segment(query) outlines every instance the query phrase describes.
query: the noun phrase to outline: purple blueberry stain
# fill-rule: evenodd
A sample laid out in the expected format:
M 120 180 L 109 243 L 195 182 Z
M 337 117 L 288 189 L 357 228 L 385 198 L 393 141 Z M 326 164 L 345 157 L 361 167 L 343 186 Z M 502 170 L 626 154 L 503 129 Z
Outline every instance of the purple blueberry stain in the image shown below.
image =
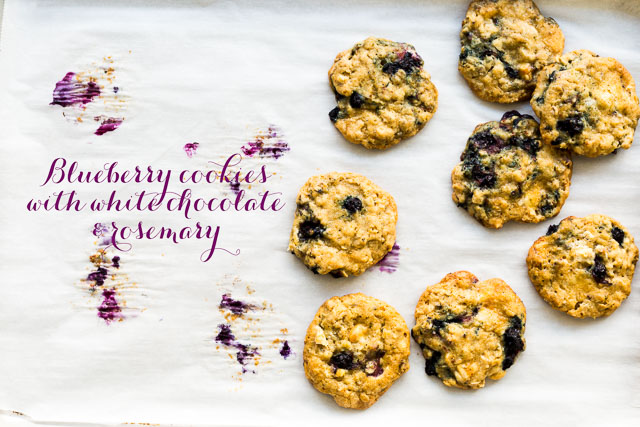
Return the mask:
M 286 339 L 283 343 L 282 347 L 280 348 L 279 353 L 285 360 L 292 355 L 292 351 L 290 346 L 287 340 Z
M 120 90 L 118 86 L 114 86 L 113 88 L 113 92 L 117 94 L 119 91 Z
M 388 273 L 393 273 L 398 270 L 400 251 L 400 246 L 395 242 L 392 249 L 379 261 L 377 265 L 380 271 Z
M 183 148 L 188 158 L 192 158 L 196 153 L 199 146 L 199 142 L 192 142 L 190 143 L 186 143 Z
M 257 349 L 250 346 L 250 345 L 239 343 L 236 339 L 231 330 L 231 326 L 227 324 L 219 324 L 218 326 L 219 332 L 215 338 L 215 341 L 225 346 L 237 350 L 236 355 L 236 359 L 242 368 L 242 373 L 250 372 L 255 373 L 252 369 L 251 371 L 246 368 L 250 361 L 260 354 Z
M 240 148 L 243 154 L 250 157 L 258 156 L 262 158 L 269 158 L 277 160 L 290 150 L 287 142 L 282 137 L 280 129 L 274 125 L 270 125 L 266 132 L 259 132 L 253 141 L 249 141 Z
M 120 257 L 118 256 L 114 256 L 112 259 L 112 266 L 115 268 L 120 268 L 120 263 L 119 265 L 120 259 Z
M 90 272 L 87 278 L 88 281 L 93 282 L 91 286 L 94 288 L 103 286 L 105 282 L 108 277 L 108 270 L 100 265 L 95 271 Z
M 100 95 L 100 87 L 93 81 L 84 82 L 76 79 L 76 73 L 72 72 L 68 72 L 63 78 L 63 79 L 57 82 L 53 92 L 53 98 L 50 105 L 59 105 L 63 107 L 67 107 L 77 105 L 81 106 L 91 102 L 96 97 Z
M 122 319 L 122 310 L 117 301 L 116 296 L 116 291 L 114 287 L 109 289 L 103 289 L 102 296 L 103 296 L 103 300 L 101 304 L 98 308 L 98 317 L 104 319 L 107 324 L 112 322 L 117 319 Z
M 239 300 L 234 299 L 228 294 L 223 294 L 219 306 L 220 309 L 227 310 L 236 315 L 241 315 L 249 311 L 254 310 L 257 308 L 255 305 L 249 304 Z
M 233 180 L 229 182 L 229 185 L 230 189 L 234 195 L 238 195 L 240 192 L 240 182 L 237 180 Z
M 122 124 L 123 120 L 122 118 L 113 118 L 111 117 L 103 118 L 99 117 L 95 117 L 95 120 L 98 121 L 102 120 L 100 125 L 93 134 L 100 136 L 106 133 L 111 132 L 115 130 Z

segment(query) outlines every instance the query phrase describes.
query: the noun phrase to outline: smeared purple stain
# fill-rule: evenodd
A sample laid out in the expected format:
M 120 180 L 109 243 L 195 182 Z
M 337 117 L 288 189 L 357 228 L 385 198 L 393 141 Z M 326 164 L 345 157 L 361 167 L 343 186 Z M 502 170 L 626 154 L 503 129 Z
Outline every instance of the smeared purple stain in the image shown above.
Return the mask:
M 378 265 L 380 271 L 388 273 L 393 273 L 397 270 L 399 263 L 399 257 L 400 247 L 395 242 L 392 249 L 386 254 L 384 258 L 379 261 L 377 265 Z
M 239 194 L 240 190 L 240 182 L 236 180 L 232 180 L 234 181 L 230 181 L 229 184 L 231 190 L 235 195 Z
M 113 88 L 113 92 L 116 93 L 120 92 L 119 91 L 119 87 L 115 86 Z
M 98 128 L 93 134 L 100 136 L 105 134 L 105 133 L 113 131 L 119 127 L 122 123 L 124 119 L 118 118 L 111 118 L 113 117 L 102 118 L 98 116 L 94 119 L 98 121 L 102 119 L 101 125 Z
M 56 83 L 56 85 L 53 91 L 53 99 L 50 105 L 58 105 L 65 107 L 76 105 L 84 105 L 92 101 L 94 97 L 99 96 L 101 92 L 99 86 L 95 82 L 91 81 L 85 82 L 75 79 L 76 73 L 72 72 L 68 72 L 63 79 Z
M 112 266 L 115 268 L 119 268 L 120 266 L 119 261 L 120 263 L 120 257 L 118 256 L 114 256 L 112 259 Z
M 94 287 L 98 287 L 103 286 L 108 276 L 108 270 L 101 266 L 96 269 L 98 270 L 93 271 L 87 276 L 87 280 L 94 282 L 91 286 Z
M 292 351 L 289 344 L 287 340 L 285 340 L 279 352 L 282 357 L 286 360 L 292 353 Z
M 223 294 L 219 307 L 221 309 L 225 309 L 230 311 L 234 314 L 241 315 L 246 312 L 258 308 L 254 305 L 250 304 L 237 300 L 233 299 L 229 294 Z
M 241 147 L 242 152 L 248 157 L 252 157 L 256 155 L 260 157 L 277 159 L 283 156 L 285 152 L 291 151 L 288 145 L 283 139 L 279 128 L 274 125 L 268 127 L 267 132 L 261 132 L 256 135 L 255 140 L 247 142 L 247 144 Z
M 237 342 L 231 330 L 230 325 L 226 324 L 218 325 L 219 332 L 215 339 L 215 341 L 224 345 L 238 350 L 236 353 L 236 359 L 242 368 L 242 373 L 250 372 L 255 373 L 255 371 L 245 368 L 254 357 L 260 355 L 256 348 L 253 348 L 249 345 L 242 344 Z
M 117 319 L 122 318 L 121 309 L 116 299 L 116 291 L 114 287 L 110 289 L 104 289 L 102 293 L 103 297 L 103 300 L 101 304 L 98 308 L 98 317 L 102 318 L 108 324 Z
M 184 145 L 184 150 L 186 154 L 189 158 L 191 158 L 195 155 L 197 150 L 199 146 L 199 143 L 195 142 L 191 143 L 188 143 Z

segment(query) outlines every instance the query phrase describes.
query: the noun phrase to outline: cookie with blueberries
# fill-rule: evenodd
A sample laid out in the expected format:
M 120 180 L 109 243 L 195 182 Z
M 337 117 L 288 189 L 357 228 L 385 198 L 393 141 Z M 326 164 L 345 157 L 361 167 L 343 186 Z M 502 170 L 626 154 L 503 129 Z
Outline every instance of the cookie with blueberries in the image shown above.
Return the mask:
M 409 367 L 410 344 L 409 330 L 402 316 L 392 307 L 384 302 L 360 293 L 330 298 L 320 308 L 308 328 L 304 342 L 303 359 L 305 374 L 313 386 L 320 392 L 331 395 L 338 405 L 346 408 L 365 409 L 374 404 Z
M 468 271 L 460 271 L 446 275 L 438 284 L 427 287 L 420 298 L 415 311 L 416 324 L 412 330 L 412 336 L 419 345 L 426 360 L 425 371 L 427 375 L 437 377 L 447 386 L 465 389 L 476 389 L 484 387 L 487 378 L 497 380 L 503 377 L 508 369 L 513 365 L 519 353 L 525 349 L 524 335 L 526 319 L 526 310 L 521 300 L 505 282 L 497 278 L 481 281 Z
M 595 157 L 610 154 L 621 148 L 627 149 L 631 146 L 640 115 L 640 106 L 633 77 L 622 64 L 613 58 L 601 57 L 587 50 L 577 50 L 564 55 L 556 62 L 545 67 L 538 77 L 536 87 L 530 102 L 535 114 L 540 118 L 542 139 L 546 143 L 562 149 L 568 149 L 578 154 L 590 157 Z
M 392 249 L 396 236 L 397 209 L 393 197 L 364 176 L 352 173 L 332 173 L 311 177 L 299 191 L 293 226 L 290 237 L 289 250 L 316 274 L 330 274 L 335 277 L 357 276 L 379 261 Z
M 347 50 L 338 54 L 329 72 L 329 81 L 338 105 L 329 114 L 329 118 L 348 141 L 372 149 L 386 149 L 419 132 L 431 118 L 437 109 L 437 91 L 428 74 L 423 68 L 424 62 L 412 45 L 380 38 L 370 37 Z
M 532 0 L 475 0 L 470 3 L 460 32 L 461 46 L 458 68 L 472 90 L 481 99 L 492 102 L 511 103 L 528 99 L 533 91 L 536 81 L 537 75 L 544 66 L 558 58 L 562 53 L 564 46 L 564 37 L 556 21 L 551 18 L 543 16 Z
M 453 201 L 468 212 L 486 228 L 500 228 L 507 222 L 511 220 L 530 223 L 536 223 L 552 217 L 558 214 L 569 194 L 572 171 L 572 162 L 570 152 L 542 143 L 538 124 L 532 116 L 509 110 L 499 121 L 492 121 L 477 126 L 468 140 L 459 162 L 452 172 Z
M 580 218 L 571 216 L 564 219 L 557 225 L 551 225 L 546 235 L 537 239 L 530 249 L 527 258 L 528 273 L 531 281 L 542 298 L 554 308 L 577 318 L 607 316 L 615 311 L 631 292 L 631 284 L 639 254 L 632 235 L 618 221 L 603 215 L 595 214 Z

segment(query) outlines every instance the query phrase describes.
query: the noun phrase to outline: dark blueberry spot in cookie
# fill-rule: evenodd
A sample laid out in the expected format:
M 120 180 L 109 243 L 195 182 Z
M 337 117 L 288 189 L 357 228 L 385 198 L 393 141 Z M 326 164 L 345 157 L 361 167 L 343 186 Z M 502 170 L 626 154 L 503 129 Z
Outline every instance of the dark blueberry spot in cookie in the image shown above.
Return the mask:
M 584 124 L 583 120 L 581 116 L 574 116 L 564 119 L 557 121 L 557 129 L 570 135 L 570 136 L 574 136 L 580 134 L 584 128 Z
M 383 367 L 382 369 L 381 361 L 378 359 L 371 362 L 370 362 L 373 366 L 371 370 L 370 367 L 367 367 L 367 373 L 366 371 L 367 376 L 376 377 L 380 376 L 384 371 Z
M 535 156 L 541 147 L 539 141 L 532 138 L 525 138 L 517 135 L 512 137 L 509 141 L 510 145 L 518 147 L 522 149 L 528 153 L 532 156 Z
M 504 63 L 504 67 L 507 74 L 510 78 L 515 79 L 519 76 L 518 72 L 512 66 L 508 64 Z
M 342 207 L 346 210 L 351 214 L 353 214 L 361 210 L 362 210 L 363 206 L 362 202 L 358 197 L 352 196 L 347 196 L 342 202 Z
M 521 116 L 521 114 L 516 110 L 512 110 L 505 112 L 502 117 L 501 120 L 502 121 L 506 120 L 514 116 Z
M 541 104 L 543 103 L 545 98 L 544 99 L 544 95 L 540 96 L 535 99 L 535 101 L 537 104 Z
M 426 360 L 425 367 L 425 371 L 427 375 L 431 376 L 435 376 L 436 374 L 436 365 L 439 360 L 441 356 L 441 352 L 433 351 L 431 357 L 427 359 Z
M 397 59 L 393 61 L 387 63 L 382 66 L 382 71 L 388 74 L 394 75 L 401 69 L 405 71 L 408 74 L 419 68 L 424 64 L 420 56 L 416 53 L 406 51 L 398 55 Z
M 357 92 L 354 91 L 351 95 L 349 99 L 349 103 L 352 108 L 361 108 L 365 101 L 365 98 Z
M 556 76 L 556 72 L 558 71 L 554 71 L 549 75 L 548 79 L 548 83 L 550 83 L 554 81 Z
M 310 269 L 313 273 L 314 274 L 319 274 L 319 270 L 318 266 L 312 266 L 314 267 L 310 267 Z
M 552 204 L 547 202 L 540 206 L 538 210 L 539 210 L 540 214 L 546 217 L 554 210 L 555 206 L 555 205 Z
M 482 149 L 486 151 L 490 154 L 494 154 L 498 152 L 504 148 L 506 144 L 502 139 L 496 137 L 492 134 L 490 130 L 485 130 L 475 134 L 470 137 L 470 142 L 472 142 L 478 149 Z
M 337 269 L 330 272 L 328 273 L 334 278 L 340 278 L 345 277 L 345 275 L 341 269 Z
M 484 165 L 477 164 L 473 166 L 471 173 L 473 179 L 477 185 L 481 188 L 489 188 L 494 187 L 496 182 L 497 178 L 494 172 Z
M 301 241 L 305 241 L 320 238 L 326 230 L 324 226 L 317 219 L 313 218 L 309 218 L 302 222 L 299 227 L 298 236 Z
M 595 256 L 593 267 L 592 265 L 590 272 L 594 280 L 598 283 L 603 284 L 607 284 L 607 271 L 602 258 L 598 255 Z
M 333 354 L 330 359 L 329 362 L 332 366 L 338 369 L 342 369 L 349 370 L 356 368 L 356 363 L 354 363 L 353 354 L 347 351 L 342 351 Z
M 338 107 L 335 108 L 329 112 L 329 116 L 330 120 L 334 123 L 338 120 L 340 112 L 340 108 Z
M 625 236 L 625 234 L 623 230 L 615 226 L 612 229 L 612 236 L 614 240 L 618 242 L 621 247 L 622 247 Z
M 515 316 L 510 319 L 510 324 L 503 335 L 504 357 L 502 364 L 502 369 L 505 370 L 512 366 L 516 357 L 524 348 L 524 343 L 521 337 L 523 325 L 521 319 Z
M 553 224 L 549 226 L 547 231 L 546 234 L 548 236 L 554 233 L 558 230 L 559 226 L 558 224 Z
M 432 330 L 434 334 L 439 334 L 440 330 L 444 328 L 446 324 L 446 322 L 442 320 L 438 319 L 434 319 L 432 322 Z

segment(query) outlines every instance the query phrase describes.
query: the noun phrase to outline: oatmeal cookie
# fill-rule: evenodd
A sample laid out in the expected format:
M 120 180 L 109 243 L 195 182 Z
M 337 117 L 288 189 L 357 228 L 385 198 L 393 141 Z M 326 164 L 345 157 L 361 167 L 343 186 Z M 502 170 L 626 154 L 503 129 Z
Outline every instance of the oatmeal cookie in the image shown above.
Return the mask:
M 338 54 L 329 72 L 330 85 L 335 95 L 338 106 L 329 113 L 329 117 L 336 127 L 348 141 L 369 148 L 386 149 L 419 132 L 431 118 L 437 109 L 437 91 L 428 74 L 423 68 L 424 63 L 412 45 L 371 37 Z

